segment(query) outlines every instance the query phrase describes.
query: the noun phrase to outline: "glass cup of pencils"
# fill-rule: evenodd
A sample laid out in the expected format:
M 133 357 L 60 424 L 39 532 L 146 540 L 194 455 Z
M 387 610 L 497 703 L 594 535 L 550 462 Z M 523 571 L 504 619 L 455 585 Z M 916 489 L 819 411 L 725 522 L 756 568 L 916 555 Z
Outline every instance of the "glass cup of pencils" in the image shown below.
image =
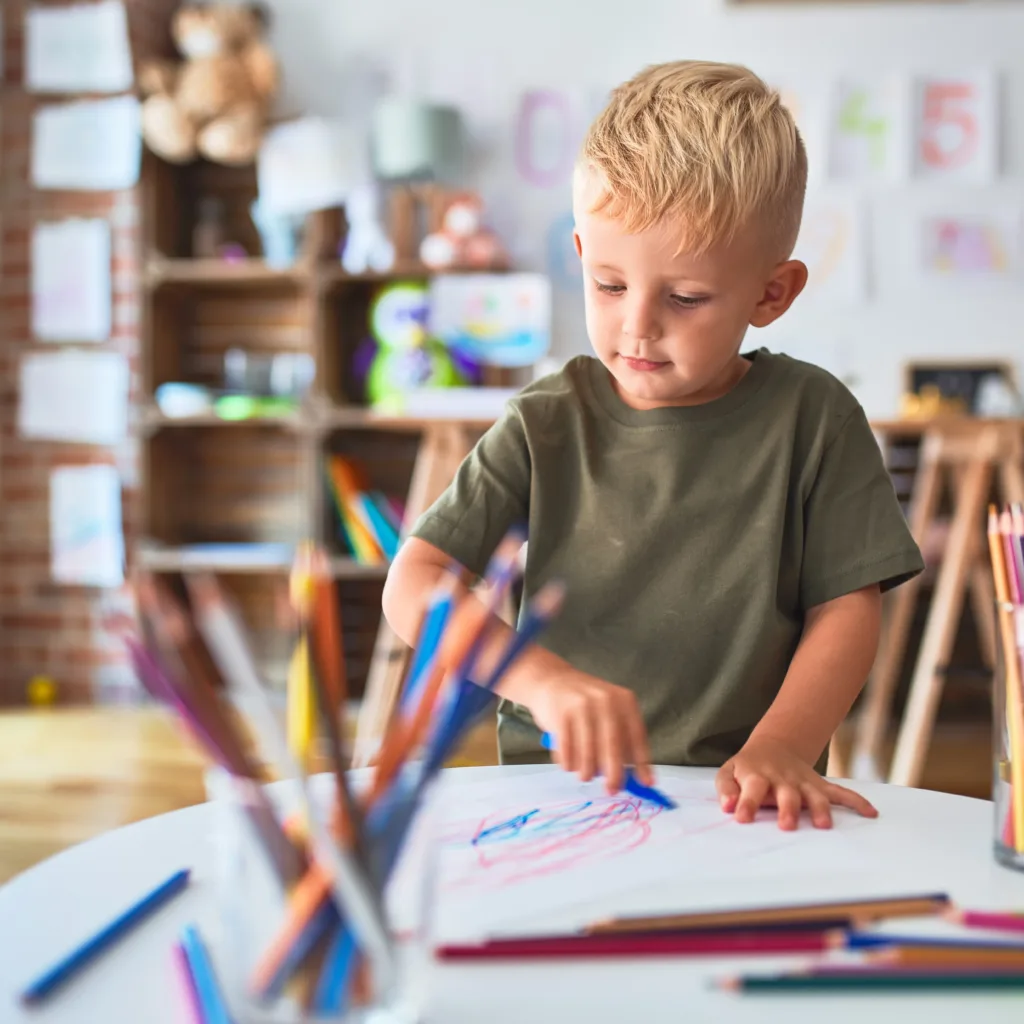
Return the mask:
M 995 644 L 996 660 L 993 684 L 993 756 L 994 852 L 998 863 L 1024 872 L 1024 694 L 1022 664 L 1024 649 L 1024 512 L 1017 507 L 998 513 L 994 507 L 989 508 L 988 537 L 995 589 Z
M 234 778 L 208 779 L 208 788 L 217 805 L 217 931 L 211 931 L 212 952 L 232 1022 L 239 1024 L 413 1024 L 422 1019 L 430 951 L 427 941 L 430 912 L 428 878 L 429 819 L 421 802 L 408 843 L 408 856 L 402 857 L 382 901 L 375 883 L 363 886 L 357 857 L 336 857 L 319 844 L 305 814 L 316 807 L 303 808 L 298 783 L 284 802 L 295 813 L 282 812 L 285 831 L 318 855 L 317 863 L 327 870 L 308 870 L 288 885 L 253 831 L 253 822 Z M 321 820 L 329 819 L 333 796 L 327 775 L 311 780 L 310 804 L 321 805 Z

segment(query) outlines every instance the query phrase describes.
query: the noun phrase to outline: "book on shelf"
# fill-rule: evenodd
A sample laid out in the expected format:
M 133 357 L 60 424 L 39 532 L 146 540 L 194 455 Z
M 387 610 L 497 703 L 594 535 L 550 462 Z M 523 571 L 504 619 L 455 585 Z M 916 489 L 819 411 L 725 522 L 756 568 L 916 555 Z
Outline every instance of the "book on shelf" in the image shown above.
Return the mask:
M 330 492 L 333 498 L 339 526 L 339 538 L 352 557 L 360 563 L 375 565 L 390 562 L 398 551 L 402 511 L 401 505 L 378 490 L 369 488 L 363 471 L 355 462 L 340 455 L 332 455 L 327 458 L 327 473 Z

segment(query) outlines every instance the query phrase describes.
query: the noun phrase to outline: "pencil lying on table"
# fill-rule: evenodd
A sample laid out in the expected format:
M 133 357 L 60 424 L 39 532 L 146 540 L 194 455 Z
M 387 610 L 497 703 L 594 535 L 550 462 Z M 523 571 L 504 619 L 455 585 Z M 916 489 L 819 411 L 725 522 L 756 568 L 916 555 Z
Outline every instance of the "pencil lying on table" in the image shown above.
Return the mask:
M 950 906 L 948 894 L 936 893 L 870 900 L 779 906 L 734 910 L 617 918 L 591 925 L 586 931 L 597 933 L 700 929 L 710 929 L 731 926 L 755 927 L 775 923 L 845 919 L 852 923 L 862 923 L 895 917 L 940 914 Z

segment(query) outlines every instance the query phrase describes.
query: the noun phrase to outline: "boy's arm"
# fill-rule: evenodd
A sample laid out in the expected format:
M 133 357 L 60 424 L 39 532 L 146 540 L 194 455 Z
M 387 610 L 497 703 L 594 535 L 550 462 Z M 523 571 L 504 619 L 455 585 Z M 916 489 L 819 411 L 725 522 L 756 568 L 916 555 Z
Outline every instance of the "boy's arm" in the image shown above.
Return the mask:
M 600 771 L 611 793 L 621 788 L 624 764 L 635 765 L 640 780 L 652 785 L 646 735 L 634 693 L 576 670 L 567 661 L 533 643 L 524 650 L 506 674 L 498 690 L 503 697 L 528 707 L 539 727 L 554 734 L 557 742 L 556 760 L 569 771 L 578 772 L 586 781 Z M 389 571 L 383 594 L 383 611 L 390 626 L 406 644 L 413 646 L 431 593 L 450 569 L 453 560 L 436 546 L 413 536 L 403 544 Z M 478 662 L 480 679 L 486 677 L 497 664 L 515 630 L 494 615 Z M 463 586 L 459 595 L 479 600 Z
M 796 829 L 802 805 L 808 806 L 815 827 L 831 827 L 831 804 L 846 806 L 870 817 L 878 813 L 862 796 L 825 780 L 812 768 L 864 685 L 876 652 L 880 628 L 881 598 L 879 585 L 872 585 L 826 602 L 808 610 L 802 637 L 777 697 L 738 754 L 723 765 L 716 782 L 724 810 L 741 822 L 751 822 L 765 800 L 774 797 L 781 829 Z

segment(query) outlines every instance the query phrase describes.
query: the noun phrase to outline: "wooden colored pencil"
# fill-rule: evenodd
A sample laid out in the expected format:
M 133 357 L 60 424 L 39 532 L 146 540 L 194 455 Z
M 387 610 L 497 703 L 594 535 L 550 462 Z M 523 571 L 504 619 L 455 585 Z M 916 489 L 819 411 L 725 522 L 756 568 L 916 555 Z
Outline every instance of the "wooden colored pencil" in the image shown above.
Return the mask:
M 468 673 L 464 666 L 473 662 L 492 619 L 497 613 L 510 583 L 518 552 L 522 545 L 522 534 L 510 532 L 495 552 L 485 580 L 489 585 L 483 602 L 470 595 L 461 600 L 442 638 L 439 655 L 424 685 L 414 711 L 408 716 L 395 716 L 392 727 L 385 736 L 374 774 L 369 799 L 374 802 L 388 788 L 402 765 L 422 738 L 430 722 L 436 701 L 447 673 L 452 670 Z
M 1024 913 L 1003 913 L 987 911 L 978 911 L 965 910 L 952 912 L 950 919 L 968 928 L 987 929 L 1020 933 L 1024 933 Z
M 386 980 L 393 968 L 393 950 L 380 914 L 379 897 L 369 889 L 369 882 L 349 852 L 337 849 L 321 824 L 309 796 L 304 772 L 292 756 L 260 680 L 239 619 L 211 575 L 195 575 L 187 581 L 204 635 L 227 680 L 239 695 L 247 700 L 247 706 L 267 750 L 271 751 L 283 774 L 297 777 L 313 847 L 318 855 L 292 892 L 286 921 L 262 956 L 251 983 L 256 992 L 267 985 L 332 889 L 350 916 L 362 946 L 373 958 L 379 977 Z
M 183 929 L 180 940 L 190 968 L 205 1024 L 232 1024 L 232 1020 L 204 942 L 195 926 L 189 925 Z
M 721 980 L 717 986 L 733 992 L 772 994 L 839 992 L 850 993 L 862 992 L 867 993 L 881 990 L 898 991 L 945 990 L 991 990 L 1024 988 L 1024 973 L 988 972 L 967 973 L 911 972 L 892 970 L 863 969 L 830 973 L 800 973 L 769 975 L 751 975 Z
M 966 969 L 970 968 L 1015 969 L 1024 971 L 1024 947 L 1017 949 L 978 948 L 962 947 L 894 946 L 869 954 L 869 959 L 874 962 L 904 966 Z
M 1010 587 L 1000 520 L 994 508 L 990 508 L 987 534 L 998 608 L 999 636 L 1002 647 L 1005 678 L 1005 712 L 1009 736 L 1011 788 L 1010 800 L 1013 823 L 1013 848 L 1018 852 L 1024 852 L 1024 698 L 1021 687 L 1020 664 L 1016 645 L 1014 611 L 1009 607 Z
M 30 983 L 21 993 L 21 1001 L 27 1005 L 40 1002 L 76 975 L 87 965 L 185 889 L 190 879 L 190 869 L 177 871 L 136 902 L 126 909 L 110 922 Z
M 439 946 L 434 953 L 442 960 L 509 960 L 530 959 L 651 956 L 776 955 L 823 952 L 831 948 L 829 930 L 818 929 L 801 931 L 740 931 L 709 934 L 651 933 L 636 934 L 582 935 L 496 940 L 479 944 L 448 944 Z
M 870 900 L 755 908 L 739 910 L 697 912 L 641 917 L 623 917 L 593 924 L 587 931 L 593 933 L 704 929 L 733 925 L 759 926 L 764 924 L 844 918 L 862 923 L 896 917 L 938 914 L 948 908 L 950 902 L 947 894 L 924 894 Z
M 182 994 L 188 1024 L 206 1024 L 200 999 L 185 950 L 180 942 L 176 942 L 172 947 L 172 961 Z

